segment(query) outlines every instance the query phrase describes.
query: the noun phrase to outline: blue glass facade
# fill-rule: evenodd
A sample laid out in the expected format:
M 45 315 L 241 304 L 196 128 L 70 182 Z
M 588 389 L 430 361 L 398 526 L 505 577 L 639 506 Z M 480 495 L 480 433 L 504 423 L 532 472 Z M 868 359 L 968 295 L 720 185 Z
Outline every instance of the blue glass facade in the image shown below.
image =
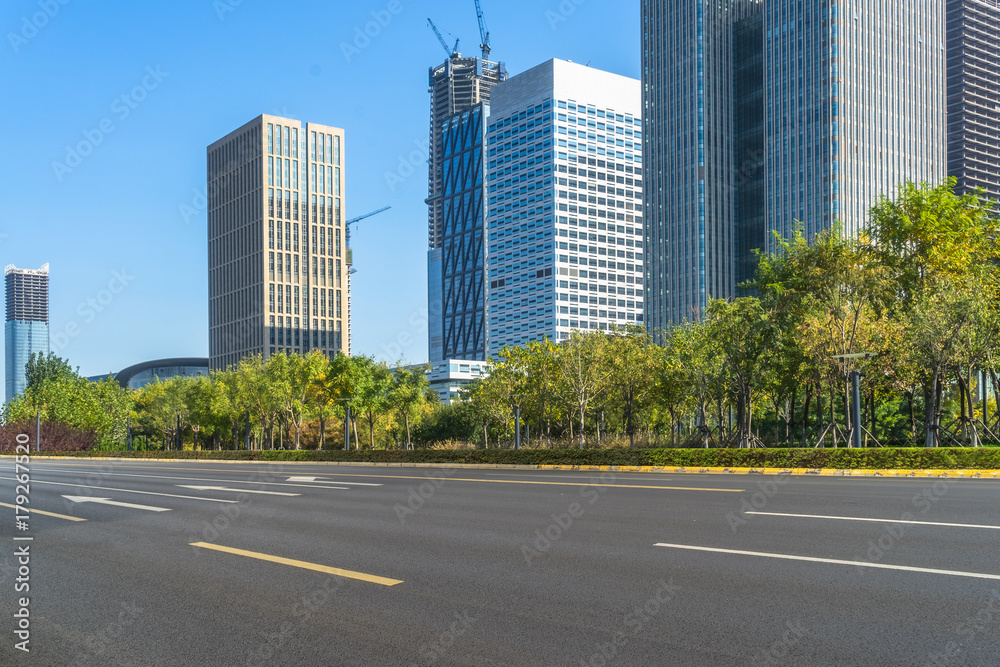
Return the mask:
M 457 52 L 441 65 L 429 70 L 431 102 L 428 172 L 428 294 L 428 352 L 431 363 L 442 362 L 445 358 L 486 359 L 488 331 L 485 316 L 487 294 L 485 276 L 486 264 L 484 194 L 483 136 L 492 88 L 507 78 L 504 64 L 471 57 L 462 57 Z
M 44 322 L 20 321 L 7 321 L 5 325 L 5 355 L 6 381 L 5 385 L 6 395 L 8 401 L 23 392 L 26 386 L 25 367 L 31 355 L 38 352 L 46 356 L 49 352 L 49 325 Z
M 35 353 L 47 355 L 49 351 L 49 312 L 48 289 L 49 283 L 48 264 L 36 270 L 20 269 L 8 264 L 5 271 L 6 305 L 5 330 L 5 388 L 7 401 L 22 393 L 26 387 L 25 367 L 31 355 Z
M 480 103 L 445 120 L 441 126 L 442 198 L 443 224 L 440 263 L 442 322 L 442 357 L 485 360 L 487 352 L 486 302 L 487 298 L 484 189 L 484 161 L 485 121 L 489 114 L 489 105 Z M 435 286 L 430 285 L 429 296 L 435 292 Z M 435 270 L 428 273 L 434 278 Z
M 653 331 L 687 320 L 700 319 L 708 299 L 736 296 L 736 284 L 751 277 L 756 264 L 753 249 L 768 249 L 775 232 L 787 237 L 798 221 L 810 237 L 839 221 L 845 234 L 857 234 L 878 196 L 892 196 L 902 180 L 938 182 L 945 174 L 944 127 L 944 0 L 911 0 L 905 3 L 772 0 L 643 0 L 643 96 L 645 131 L 648 273 L 647 322 Z

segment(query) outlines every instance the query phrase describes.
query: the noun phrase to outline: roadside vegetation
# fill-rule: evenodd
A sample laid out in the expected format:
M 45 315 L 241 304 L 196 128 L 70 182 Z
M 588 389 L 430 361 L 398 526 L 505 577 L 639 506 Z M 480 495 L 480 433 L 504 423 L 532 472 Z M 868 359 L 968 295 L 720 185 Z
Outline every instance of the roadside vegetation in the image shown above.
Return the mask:
M 843 447 L 847 444 L 850 371 L 861 373 L 863 443 L 870 447 L 961 447 L 1000 444 L 997 403 L 1000 398 L 1000 220 L 995 204 L 975 195 L 955 195 L 953 180 L 936 186 L 903 184 L 895 200 L 881 199 L 871 210 L 869 225 L 852 238 L 836 228 L 807 239 L 800 224 L 789 238 L 775 238 L 772 251 L 760 255 L 756 275 L 734 299 L 710 301 L 706 311 L 669 330 L 650 332 L 637 328 L 577 332 L 561 344 L 546 340 L 506 349 L 488 364 L 490 375 L 468 386 L 463 402 L 442 405 L 428 386 L 424 368 L 384 364 L 366 356 L 328 358 L 318 353 L 245 358 L 237 366 L 199 378 L 171 378 L 134 391 L 121 389 L 114 381 L 87 382 L 56 356 L 31 358 L 26 392 L 5 408 L 5 428 L 33 428 L 35 415 L 88 435 L 93 444 L 68 449 L 122 450 L 127 447 L 129 425 L 134 449 L 241 450 L 249 438 L 250 450 L 343 449 L 346 406 L 352 413 L 351 444 L 369 450 L 426 449 L 446 456 L 483 456 L 475 451 L 512 449 L 516 438 L 515 407 L 520 414 L 521 447 L 567 453 L 574 449 L 608 451 L 690 448 L 724 449 Z

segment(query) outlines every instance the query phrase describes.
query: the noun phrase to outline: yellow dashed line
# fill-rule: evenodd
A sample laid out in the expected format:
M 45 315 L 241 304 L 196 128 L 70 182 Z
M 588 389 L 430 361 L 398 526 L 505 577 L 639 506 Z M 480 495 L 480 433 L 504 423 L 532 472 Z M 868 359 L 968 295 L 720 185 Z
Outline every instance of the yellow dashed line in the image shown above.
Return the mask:
M 80 522 L 87 520 L 83 518 L 49 512 L 33 508 L 26 508 L 30 513 L 37 514 L 59 518 L 72 521 L 76 521 Z M 17 506 L 10 504 L 0 502 L 0 506 L 11 508 L 16 508 Z
M 189 543 L 193 546 L 257 559 L 325 573 L 379 584 L 387 586 L 391 586 L 402 583 L 404 581 L 337 568 L 276 556 L 202 542 Z

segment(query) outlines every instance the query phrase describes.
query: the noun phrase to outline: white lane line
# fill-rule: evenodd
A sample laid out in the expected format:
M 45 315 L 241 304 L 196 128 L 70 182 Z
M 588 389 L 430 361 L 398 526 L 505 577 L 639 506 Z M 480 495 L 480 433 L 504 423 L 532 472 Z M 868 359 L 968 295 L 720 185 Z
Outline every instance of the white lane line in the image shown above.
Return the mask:
M 179 487 L 203 491 L 207 490 L 220 491 L 225 491 L 241 493 L 261 494 L 285 496 L 298 496 L 302 494 L 294 493 L 276 492 L 242 489 L 235 489 L 218 486 L 176 485 Z
M 130 489 L 123 489 L 107 487 L 83 485 L 79 484 L 44 481 L 33 479 L 31 484 L 45 484 L 67 486 L 78 488 L 88 488 L 140 494 L 198 500 L 219 503 L 234 503 L 239 502 L 234 500 L 223 500 L 211 498 L 195 497 L 191 496 L 142 491 Z
M 337 480 L 319 480 L 315 477 L 298 476 L 288 477 L 288 482 L 328 484 L 337 484 L 359 486 L 370 486 L 374 487 L 381 486 L 383 484 L 371 483 L 348 482 Z M 318 487 L 322 489 L 327 487 Z M 299 484 L 295 484 L 297 487 Z
M 98 498 L 63 495 L 62 497 L 72 502 L 79 503 L 87 503 L 87 502 L 118 506 L 135 509 L 159 512 L 166 511 L 170 511 L 170 509 L 144 505 L 121 502 L 112 500 L 108 498 Z
M 328 489 L 333 488 L 337 490 L 351 490 L 346 488 L 332 487 L 326 485 L 308 486 L 304 484 L 293 484 L 278 482 L 267 482 L 259 480 L 240 480 L 226 479 L 194 478 L 183 476 L 146 475 L 127 473 L 109 472 L 104 474 L 110 477 L 116 477 L 121 476 L 154 479 L 165 479 L 191 481 L 203 481 L 244 484 L 292 486 L 302 488 L 321 488 Z M 382 486 L 382 484 L 343 482 L 337 481 L 332 483 L 348 485 L 377 486 Z M 66 472 L 64 469 L 55 472 Z M 50 472 L 54 470 L 49 469 Z
M 664 543 L 657 543 L 653 546 L 686 550 L 701 551 L 770 558 L 855 566 L 860 567 L 906 571 L 983 579 L 1000 580 L 1000 575 L 917 567 L 858 561 L 843 560 L 770 553 L 696 546 Z
M 1000 525 L 983 525 L 909 520 L 835 516 L 766 512 L 748 511 L 744 514 L 804 518 L 825 519 L 838 520 L 861 521 L 884 523 L 894 523 L 936 526 L 1000 530 Z

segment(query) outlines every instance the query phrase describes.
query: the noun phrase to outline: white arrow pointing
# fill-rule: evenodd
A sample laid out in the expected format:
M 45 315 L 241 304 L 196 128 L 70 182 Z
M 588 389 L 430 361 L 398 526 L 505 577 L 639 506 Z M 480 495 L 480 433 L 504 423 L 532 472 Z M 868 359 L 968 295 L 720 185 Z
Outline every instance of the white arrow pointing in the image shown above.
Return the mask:
M 288 482 L 312 483 L 331 484 L 370 486 L 382 486 L 382 484 L 370 483 L 364 483 L 327 480 L 319 480 L 315 477 L 301 476 L 288 477 Z
M 78 503 L 90 502 L 124 507 L 159 512 L 166 511 L 170 511 L 170 509 L 137 504 L 128 503 L 116 501 L 106 498 L 81 497 L 75 496 L 63 495 L 67 500 Z
M 243 493 L 274 495 L 285 496 L 298 496 L 302 494 L 295 493 L 273 492 L 257 490 L 239 489 L 230 488 L 218 486 L 205 486 L 183 485 L 176 485 L 182 488 L 187 488 L 205 491 L 203 490 L 225 491 Z

